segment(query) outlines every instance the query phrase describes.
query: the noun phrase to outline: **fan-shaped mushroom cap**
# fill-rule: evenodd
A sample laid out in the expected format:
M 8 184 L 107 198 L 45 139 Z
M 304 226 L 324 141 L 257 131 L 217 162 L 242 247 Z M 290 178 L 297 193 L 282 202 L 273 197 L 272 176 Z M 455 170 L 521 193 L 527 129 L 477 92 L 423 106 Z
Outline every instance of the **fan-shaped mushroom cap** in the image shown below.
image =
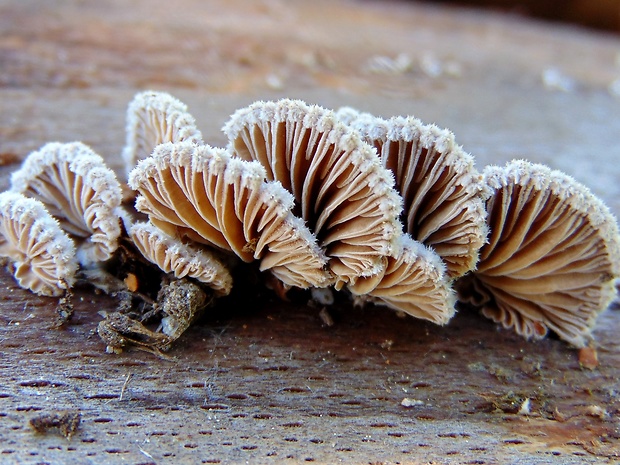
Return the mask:
M 362 296 L 376 303 L 382 304 L 416 317 L 428 320 L 438 324 L 446 324 L 454 314 L 455 297 L 445 273 L 445 266 L 439 256 L 433 251 L 413 239 L 408 235 L 404 235 L 401 240 L 402 246 L 399 254 L 395 258 L 389 257 L 384 271 L 376 276 L 358 279 L 354 284 L 349 284 L 348 289 L 354 294 Z
M 188 112 L 187 106 L 179 100 L 164 92 L 146 91 L 137 94 L 130 103 L 127 111 L 126 144 L 123 150 L 123 155 L 128 173 L 134 168 L 138 161 L 148 157 L 156 146 L 165 142 L 178 142 L 187 141 L 201 144 L 203 141 L 201 132 L 197 129 L 195 119 Z
M 220 296 L 228 295 L 232 287 L 232 277 L 224 265 L 216 258 L 212 252 L 182 242 L 167 235 L 153 225 L 147 222 L 135 223 L 128 232 L 137 248 L 146 259 L 155 264 L 166 273 L 173 273 L 176 278 L 190 277 L 208 285 Z
M 21 286 L 41 295 L 56 296 L 60 295 L 73 284 L 77 266 L 73 241 L 61 230 L 57 221 L 52 218 L 40 201 L 28 198 L 18 193 L 6 192 L 0 194 L 0 256 L 8 258 L 12 262 L 15 277 Z
M 268 180 L 277 180 L 296 197 L 295 213 L 303 218 L 329 256 L 331 268 L 341 282 L 353 282 L 360 276 L 370 276 L 380 273 L 384 263 L 383 258 L 395 252 L 395 244 L 403 228 L 398 222 L 402 201 L 393 189 L 393 175 L 383 168 L 374 150 L 360 140 L 359 136 L 340 122 L 333 112 L 317 106 L 310 106 L 301 101 L 284 99 L 277 102 L 257 102 L 235 113 L 223 129 L 230 141 L 229 149 L 242 159 L 259 161 L 266 168 Z
M 79 142 L 65 144 L 61 143 L 48 143 L 39 150 L 30 154 L 24 161 L 21 169 L 13 173 L 11 178 L 12 190 L 42 201 L 49 212 L 60 222 L 61 227 L 78 241 L 77 260 L 83 265 L 109 259 L 118 246 L 118 238 L 121 232 L 120 224 L 122 213 L 120 207 L 122 194 L 120 185 L 113 171 L 106 167 L 104 160 L 87 146 Z
M 477 271 L 459 284 L 459 298 L 481 306 L 486 316 L 528 338 L 543 338 L 550 328 L 563 339 L 578 347 L 584 346 L 598 314 L 607 307 L 614 295 L 614 277 L 619 276 L 620 250 L 616 220 L 606 206 L 585 187 L 567 175 L 544 166 L 521 161 L 513 161 L 504 168 L 493 166 L 484 171 L 485 181 L 494 192 L 487 202 L 490 235 L 488 244 L 482 247 Z
M 454 279 L 475 268 L 478 258 L 478 253 L 485 240 L 487 234 L 485 218 L 484 199 L 489 196 L 483 185 L 481 176 L 474 167 L 473 157 L 465 152 L 455 143 L 453 133 L 433 125 L 426 125 L 414 117 L 395 117 L 385 120 L 366 113 L 359 113 L 356 118 L 351 109 L 340 109 L 338 114 L 347 121 L 352 128 L 360 132 L 363 139 L 378 150 L 383 165 L 395 173 L 396 187 L 404 199 L 403 221 L 407 232 L 415 239 L 433 248 L 446 263 L 448 276 Z
M 330 285 L 331 277 L 326 270 L 326 258 L 316 243 L 316 239 L 299 218 L 292 215 L 293 198 L 278 182 L 265 182 L 265 171 L 260 164 L 232 158 L 226 150 L 186 143 L 172 144 L 168 143 L 157 146 L 152 156 L 140 162 L 129 176 L 130 186 L 141 194 L 136 201 L 136 208 L 149 215 L 150 221 L 172 237 L 183 237 L 233 252 L 246 262 L 261 259 L 261 270 L 269 269 L 286 284 L 301 287 Z

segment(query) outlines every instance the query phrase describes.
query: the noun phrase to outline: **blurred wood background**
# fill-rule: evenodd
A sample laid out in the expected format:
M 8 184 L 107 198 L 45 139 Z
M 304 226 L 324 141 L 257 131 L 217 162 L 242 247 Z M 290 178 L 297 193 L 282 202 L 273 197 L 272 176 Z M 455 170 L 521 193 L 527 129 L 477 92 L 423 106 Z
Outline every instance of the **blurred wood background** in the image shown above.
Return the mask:
M 535 0 L 428 0 L 434 2 L 471 7 L 483 7 L 498 11 L 560 22 L 569 22 L 592 28 L 620 32 L 620 0 L 550 0 L 542 2 Z
M 117 302 L 86 287 L 77 289 L 75 318 L 65 329 L 53 329 L 56 300 L 37 297 L 18 288 L 9 273 L 0 272 L 0 463 L 251 463 L 280 462 L 546 464 L 616 463 L 620 454 L 620 312 L 612 309 L 602 315 L 595 330 L 600 366 L 594 370 L 580 368 L 576 351 L 552 338 L 536 343 L 527 342 L 471 312 L 461 312 L 446 328 L 403 318 L 384 308 L 354 308 L 343 295 L 330 310 L 336 325 L 327 327 L 303 297 L 286 304 L 264 289 L 244 300 L 242 284 L 181 338 L 165 360 L 134 350 L 110 356 L 95 332 L 101 310 L 113 310 Z M 121 177 L 126 105 L 136 92 L 149 88 L 168 91 L 187 103 L 208 143 L 225 144 L 220 128 L 234 110 L 257 99 L 300 98 L 332 108 L 349 105 L 381 115 L 410 114 L 453 130 L 458 141 L 477 158 L 478 167 L 524 157 L 568 172 L 605 199 L 617 216 L 620 212 L 620 38 L 575 26 L 435 4 L 370 1 L 163 1 L 0 0 L 0 188 L 7 187 L 9 174 L 29 152 L 49 141 L 82 140 L 102 155 Z M 58 434 L 39 434 L 29 427 L 30 419 L 62 411 L 81 412 L 82 422 L 70 441 Z M 529 415 L 517 413 L 529 399 Z

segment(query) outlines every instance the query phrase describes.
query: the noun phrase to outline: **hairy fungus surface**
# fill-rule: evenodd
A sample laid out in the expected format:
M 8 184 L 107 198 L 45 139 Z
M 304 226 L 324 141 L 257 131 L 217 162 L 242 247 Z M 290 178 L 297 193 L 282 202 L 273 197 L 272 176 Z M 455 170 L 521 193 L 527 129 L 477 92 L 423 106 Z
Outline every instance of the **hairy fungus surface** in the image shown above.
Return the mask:
M 129 235 L 140 252 L 146 259 L 155 264 L 166 273 L 173 273 L 177 279 L 189 277 L 207 285 L 214 290 L 215 294 L 219 296 L 228 295 L 232 288 L 232 277 L 227 269 L 215 256 L 211 251 L 188 244 L 185 244 L 179 240 L 169 236 L 148 222 L 141 222 L 133 225 L 129 231 Z
M 20 286 L 40 295 L 59 296 L 72 286 L 77 266 L 73 241 L 62 231 L 57 221 L 51 217 L 41 202 L 13 192 L 0 193 L 0 256 L 6 258 L 14 270 L 14 275 Z
M 41 201 L 52 216 L 58 220 L 61 227 L 73 237 L 77 244 L 77 257 L 79 262 L 84 265 L 109 259 L 118 246 L 118 239 L 121 233 L 121 187 L 113 171 L 106 166 L 102 158 L 85 145 L 79 142 L 67 143 L 48 143 L 39 150 L 32 153 L 24 160 L 21 169 L 13 173 L 11 180 L 12 190 Z
M 479 251 L 487 236 L 484 203 L 487 193 L 482 182 L 482 177 L 474 167 L 473 157 L 465 152 L 455 143 L 453 133 L 433 125 L 426 125 L 416 118 L 399 116 L 385 120 L 366 113 L 357 114 L 350 108 L 339 109 L 338 116 L 361 134 L 363 139 L 377 149 L 383 165 L 394 173 L 397 189 L 405 200 L 402 218 L 406 231 L 415 239 L 433 248 L 444 260 L 449 278 L 460 277 L 475 268 Z
M 264 168 L 258 163 L 231 157 L 227 151 L 204 145 L 199 146 L 191 143 L 167 144 L 158 145 L 152 156 L 140 162 L 130 175 L 129 182 L 131 187 L 140 192 L 135 208 L 149 215 L 150 221 L 170 236 L 184 238 L 233 252 L 246 262 L 260 259 L 260 270 L 269 270 L 285 284 L 304 288 L 312 286 L 322 287 L 330 284 L 331 276 L 326 269 L 326 257 L 316 243 L 316 239 L 300 219 L 292 215 L 293 198 L 278 182 L 266 182 Z
M 391 308 L 402 311 L 415 317 L 431 321 L 438 324 L 446 324 L 454 314 L 454 307 L 455 299 L 449 282 L 445 274 L 445 266 L 438 255 L 407 235 L 403 235 L 401 240 L 402 244 L 399 255 L 386 258 L 387 264 L 382 273 L 378 275 L 359 279 L 353 284 L 349 284 L 348 288 L 352 293 L 375 303 L 385 305 Z
M 488 167 L 484 172 L 485 181 L 494 192 L 487 202 L 489 232 L 489 242 L 482 248 L 477 271 L 459 283 L 459 298 L 481 307 L 484 315 L 528 338 L 543 338 L 549 329 L 574 346 L 581 347 L 585 345 L 597 315 L 608 306 L 615 293 L 614 278 L 619 275 L 620 251 L 617 223 L 607 207 L 586 188 L 567 175 L 544 166 L 521 161 L 513 161 L 505 167 Z
M 130 103 L 127 110 L 126 137 L 126 144 L 123 150 L 123 157 L 128 173 L 134 168 L 137 162 L 149 156 L 157 145 L 166 142 L 178 142 L 187 141 L 202 144 L 202 133 L 197 129 L 195 120 L 184 103 L 164 92 L 146 91 L 137 94 Z
M 385 264 L 384 258 L 397 252 L 395 245 L 403 229 L 398 220 L 402 202 L 393 188 L 393 175 L 383 168 L 374 150 L 362 141 L 357 134 L 341 123 L 332 111 L 316 106 L 310 106 L 301 101 L 284 99 L 277 102 L 258 102 L 237 111 L 223 128 L 230 141 L 229 150 L 241 159 L 261 162 L 269 180 L 278 180 L 295 198 L 294 212 L 304 220 L 330 259 L 330 268 L 337 277 L 339 287 L 348 282 L 354 282 L 359 277 L 380 274 Z

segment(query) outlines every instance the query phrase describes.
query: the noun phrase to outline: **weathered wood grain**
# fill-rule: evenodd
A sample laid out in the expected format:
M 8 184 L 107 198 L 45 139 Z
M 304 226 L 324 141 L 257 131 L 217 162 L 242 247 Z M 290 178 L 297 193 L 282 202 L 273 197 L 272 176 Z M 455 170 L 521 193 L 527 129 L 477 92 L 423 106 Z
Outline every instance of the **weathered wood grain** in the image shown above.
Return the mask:
M 248 300 L 238 295 L 224 301 L 181 338 L 166 361 L 136 350 L 110 356 L 95 332 L 100 310 L 113 310 L 116 302 L 85 287 L 76 291 L 74 320 L 64 329 L 53 329 L 56 300 L 34 296 L 18 288 L 9 273 L 1 272 L 0 289 L 0 463 L 229 463 L 248 462 L 523 463 L 613 463 L 620 454 L 620 341 L 620 312 L 612 310 L 602 315 L 596 330 L 600 366 L 593 371 L 580 368 L 576 351 L 555 339 L 529 343 L 474 314 L 462 312 L 445 328 L 398 317 L 385 308 L 356 309 L 343 296 L 330 311 L 337 324 L 323 328 L 318 309 L 300 302 L 283 304 L 266 290 Z M 52 140 L 83 140 L 101 154 L 120 175 L 124 172 L 120 155 L 124 140 L 124 109 L 134 93 L 145 88 L 165 89 L 187 103 L 206 139 L 215 146 L 225 143 L 219 129 L 233 110 L 256 99 L 294 97 L 331 107 L 350 105 L 382 115 L 411 114 L 454 130 L 457 140 L 478 159 L 478 167 L 522 156 L 563 170 L 589 185 L 620 214 L 620 123 L 619 100 L 607 88 L 620 74 L 617 37 L 462 10 L 438 9 L 410 3 L 334 1 L 329 2 L 119 1 L 28 1 L 0 1 L 0 188 L 8 185 L 7 175 L 28 152 Z M 35 416 L 64 410 L 82 412 L 80 428 L 70 440 L 56 434 L 36 434 L 27 422 Z M 542 78 L 546 69 L 569 79 L 566 91 L 557 90 L 562 82 Z M 530 414 L 517 414 L 529 398 Z M 403 53 L 401 65 L 377 57 L 395 58 Z M 400 405 L 406 397 L 413 406 Z

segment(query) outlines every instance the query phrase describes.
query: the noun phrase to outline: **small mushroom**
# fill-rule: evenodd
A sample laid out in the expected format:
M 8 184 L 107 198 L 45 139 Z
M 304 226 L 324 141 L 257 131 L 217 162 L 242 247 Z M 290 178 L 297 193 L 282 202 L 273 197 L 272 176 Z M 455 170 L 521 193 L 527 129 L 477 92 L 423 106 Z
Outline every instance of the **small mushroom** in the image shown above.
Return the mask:
M 113 171 L 106 166 L 104 160 L 87 146 L 79 142 L 65 144 L 61 143 L 48 143 L 39 150 L 30 154 L 24 161 L 21 168 L 12 175 L 11 180 L 12 190 L 41 201 L 52 216 L 58 220 L 61 227 L 73 237 L 77 244 L 77 257 L 80 264 L 85 265 L 109 259 L 118 246 L 118 239 L 121 233 L 121 217 L 125 216 L 120 206 L 122 193 L 120 185 Z
M 493 166 L 484 171 L 485 181 L 494 192 L 487 202 L 489 234 L 489 242 L 482 247 L 477 270 L 458 283 L 459 299 L 481 307 L 484 315 L 528 338 L 543 338 L 549 329 L 566 341 L 577 347 L 584 347 L 598 314 L 607 307 L 615 295 L 614 282 L 620 271 L 620 250 L 617 222 L 606 206 L 585 187 L 567 175 L 544 166 L 519 160 L 507 164 L 505 168 Z
M 137 162 L 149 156 L 157 145 L 166 142 L 176 142 L 189 141 L 199 144 L 203 142 L 201 132 L 197 129 L 195 119 L 188 112 L 187 106 L 179 100 L 164 92 L 146 91 L 137 94 L 130 103 L 127 110 L 126 144 L 123 150 L 123 157 L 128 173 L 136 166 Z
M 344 119 L 354 129 L 360 132 L 364 140 L 376 148 L 384 166 L 395 174 L 396 187 L 404 199 L 402 218 L 406 231 L 415 239 L 433 248 L 446 263 L 448 276 L 454 279 L 474 269 L 478 259 L 479 250 L 484 243 L 487 234 L 485 217 L 484 201 L 488 194 L 484 187 L 481 176 L 474 167 L 473 157 L 465 152 L 455 142 L 453 134 L 434 125 L 426 125 L 414 117 L 395 117 L 385 120 L 366 113 L 359 113 L 356 117 L 353 109 L 346 107 L 338 112 L 339 117 Z
M 276 102 L 257 102 L 236 112 L 222 129 L 229 139 L 229 150 L 241 159 L 259 161 L 265 169 L 269 180 L 277 180 L 294 196 L 295 202 L 293 212 L 304 220 L 330 259 L 330 268 L 337 277 L 337 288 L 360 277 L 372 276 L 381 273 L 385 257 L 394 254 L 402 228 L 398 221 L 402 201 L 394 189 L 393 175 L 383 168 L 375 151 L 367 144 L 363 143 L 357 134 L 341 123 L 332 111 L 297 100 L 284 99 Z
M 450 283 L 445 274 L 445 266 L 439 256 L 419 242 L 415 241 L 408 235 L 404 235 L 401 240 L 402 246 L 399 254 L 395 257 L 386 257 L 387 265 L 383 272 L 378 275 L 366 278 L 360 278 L 353 284 L 348 284 L 348 289 L 355 295 L 361 296 L 362 299 L 387 306 L 404 312 L 415 317 L 428 320 L 438 324 L 446 324 L 454 314 L 454 308 L 455 298 Z
M 6 192 L 0 194 L 0 256 L 8 259 L 20 286 L 40 295 L 59 296 L 72 286 L 77 266 L 73 241 L 62 231 L 57 221 L 46 211 L 45 207 L 40 201 L 28 198 L 18 193 Z
M 230 293 L 232 286 L 232 277 L 226 268 L 215 256 L 211 251 L 184 243 L 166 234 L 148 222 L 141 222 L 133 225 L 129 231 L 129 235 L 138 249 L 145 258 L 156 265 L 166 273 L 173 273 L 176 278 L 182 278 L 189 277 L 208 285 L 219 296 L 224 296 Z
M 265 182 L 265 169 L 258 163 L 232 158 L 226 150 L 187 143 L 157 145 L 152 156 L 140 162 L 130 175 L 128 184 L 140 193 L 135 207 L 148 215 L 151 222 L 170 236 L 191 240 L 233 252 L 245 262 L 260 260 L 260 271 L 269 270 L 285 284 L 305 288 L 312 286 L 323 287 L 330 284 L 331 276 L 326 270 L 327 259 L 316 243 L 316 239 L 300 219 L 291 212 L 293 205 L 293 197 L 276 182 Z

